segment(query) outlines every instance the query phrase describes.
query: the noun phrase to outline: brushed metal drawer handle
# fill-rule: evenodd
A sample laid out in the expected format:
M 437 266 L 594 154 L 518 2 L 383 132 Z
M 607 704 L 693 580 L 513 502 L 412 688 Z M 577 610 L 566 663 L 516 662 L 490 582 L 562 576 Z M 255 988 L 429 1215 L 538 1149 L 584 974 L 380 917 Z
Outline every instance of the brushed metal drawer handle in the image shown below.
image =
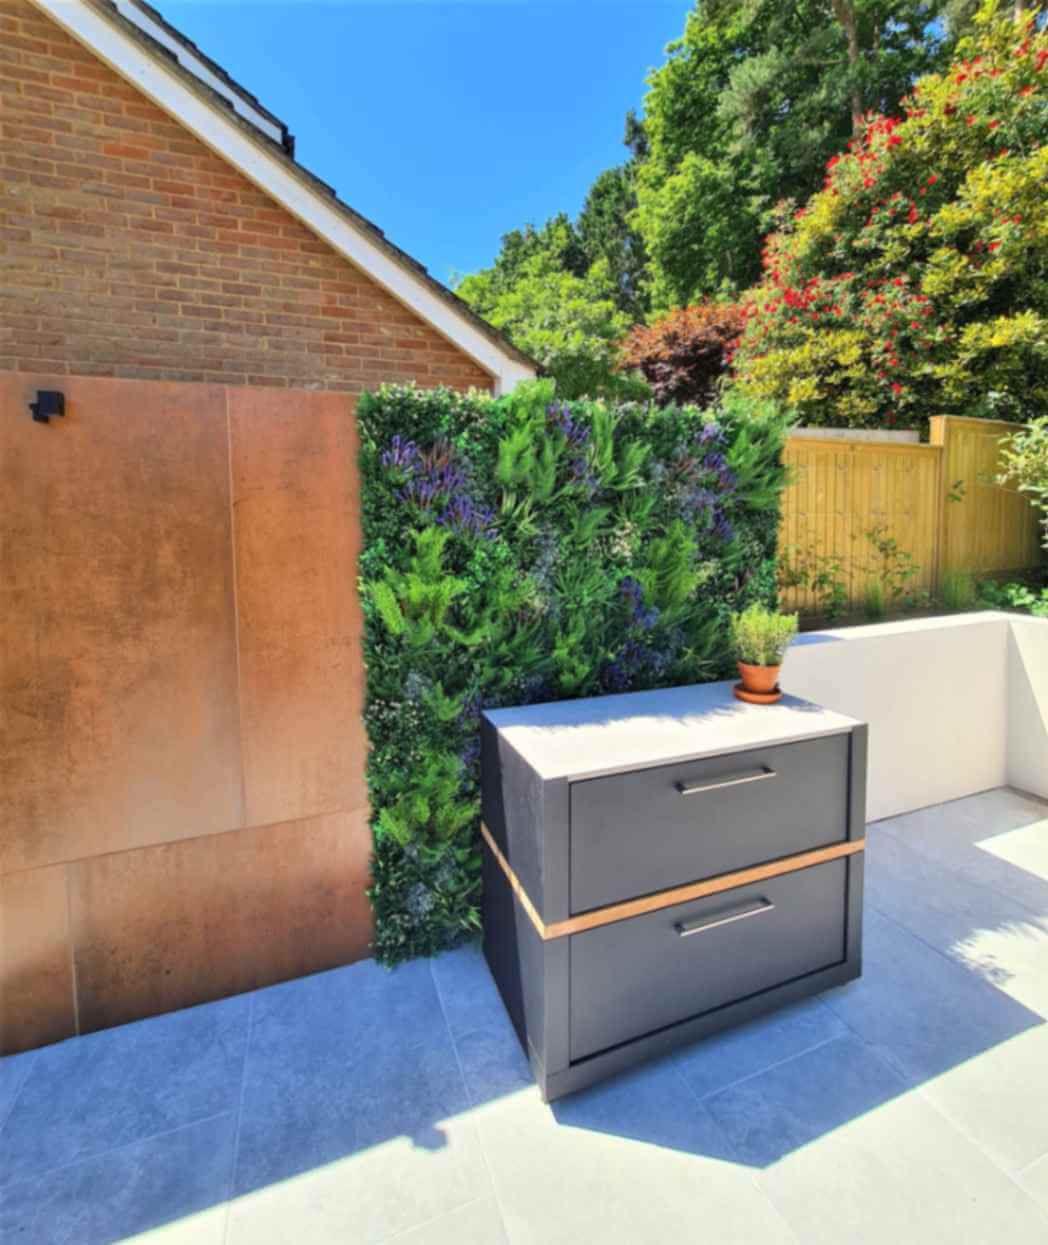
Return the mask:
M 776 777 L 776 772 L 769 767 L 763 766 L 726 778 L 715 778 L 693 783 L 676 782 L 675 786 L 680 795 L 686 796 L 731 786 L 740 785 Z
M 766 899 L 761 899 L 754 903 L 719 916 L 698 919 L 693 921 L 674 923 L 679 937 L 686 937 L 774 910 L 774 904 Z

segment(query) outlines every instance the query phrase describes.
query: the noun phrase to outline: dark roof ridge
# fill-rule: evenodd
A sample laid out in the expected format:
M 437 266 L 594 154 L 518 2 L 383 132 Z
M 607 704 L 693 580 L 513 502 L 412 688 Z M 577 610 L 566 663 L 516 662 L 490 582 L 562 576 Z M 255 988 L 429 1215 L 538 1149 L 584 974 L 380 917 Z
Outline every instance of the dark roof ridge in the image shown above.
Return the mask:
M 210 56 L 196 43 L 166 19 L 160 11 L 146 0 L 124 0 L 127 4 L 137 9 L 163 30 L 168 36 L 201 62 L 248 107 L 257 112 L 281 132 L 281 144 L 289 154 L 294 155 L 295 139 L 286 123 L 262 103 L 256 95 L 241 84 L 219 63 Z M 113 9 L 119 17 L 133 25 L 137 24 L 121 12 L 115 0 L 98 0 Z M 172 56 L 171 50 L 152 37 L 146 29 L 136 27 L 166 55 Z

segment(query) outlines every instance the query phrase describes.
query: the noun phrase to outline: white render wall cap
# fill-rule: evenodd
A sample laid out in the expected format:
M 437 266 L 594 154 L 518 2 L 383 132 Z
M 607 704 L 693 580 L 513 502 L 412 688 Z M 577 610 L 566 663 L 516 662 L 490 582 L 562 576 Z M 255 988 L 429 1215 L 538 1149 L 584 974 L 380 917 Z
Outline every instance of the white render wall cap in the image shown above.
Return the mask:
M 484 716 L 519 755 L 544 779 L 578 780 L 851 732 L 859 721 L 789 694 L 774 705 L 757 706 L 740 702 L 732 693 L 733 681 L 721 682 L 485 711 Z
M 866 624 L 801 633 L 792 641 L 793 647 L 854 639 L 868 639 L 885 638 L 910 633 L 945 630 L 1005 623 L 1015 617 L 1028 617 L 997 610 L 986 610 Z

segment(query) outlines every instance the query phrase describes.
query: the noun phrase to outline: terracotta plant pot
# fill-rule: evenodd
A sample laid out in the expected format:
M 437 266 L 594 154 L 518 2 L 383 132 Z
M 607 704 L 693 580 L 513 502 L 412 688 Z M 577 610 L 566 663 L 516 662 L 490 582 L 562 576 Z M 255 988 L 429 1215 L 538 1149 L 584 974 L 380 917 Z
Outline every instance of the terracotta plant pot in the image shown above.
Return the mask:
M 735 693 L 738 698 L 753 703 L 767 704 L 774 703 L 783 697 L 778 685 L 778 679 L 782 665 L 770 667 L 751 665 L 739 661 L 737 665 L 741 678 L 741 684 L 736 686 Z

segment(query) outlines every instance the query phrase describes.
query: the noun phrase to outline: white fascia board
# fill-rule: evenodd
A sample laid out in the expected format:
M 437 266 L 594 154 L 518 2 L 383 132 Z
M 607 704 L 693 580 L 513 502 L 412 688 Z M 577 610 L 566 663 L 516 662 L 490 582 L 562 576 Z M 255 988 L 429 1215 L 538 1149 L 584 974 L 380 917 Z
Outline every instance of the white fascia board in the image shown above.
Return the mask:
M 118 11 L 128 20 L 174 54 L 176 59 L 207 85 L 228 100 L 234 109 L 252 124 L 257 126 L 274 141 L 281 142 L 283 135 L 278 126 L 254 108 L 207 66 L 208 65 L 172 36 L 158 23 L 131 0 L 114 0 Z
M 112 23 L 85 0 L 31 0 L 40 9 L 111 68 L 330 245 L 335 250 L 420 317 L 494 378 L 496 394 L 510 392 L 520 381 L 534 378 L 534 370 L 503 350 L 419 278 L 407 270 L 294 173 L 158 61 L 142 45 Z

